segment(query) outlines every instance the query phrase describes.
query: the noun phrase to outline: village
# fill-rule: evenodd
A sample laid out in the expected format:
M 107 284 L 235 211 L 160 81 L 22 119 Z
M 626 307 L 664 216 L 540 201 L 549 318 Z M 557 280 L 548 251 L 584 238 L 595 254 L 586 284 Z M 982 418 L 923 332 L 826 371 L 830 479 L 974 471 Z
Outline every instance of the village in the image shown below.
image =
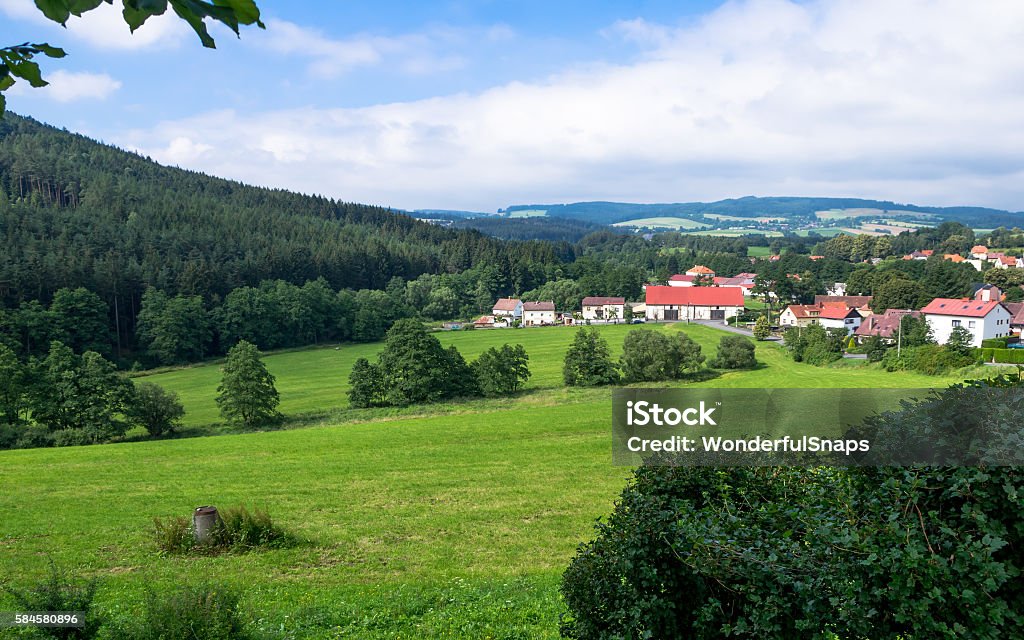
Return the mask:
M 771 290 L 758 292 L 757 273 L 743 272 L 731 277 L 721 277 L 705 265 L 695 265 L 684 273 L 671 276 L 665 284 L 644 285 L 644 300 L 631 302 L 622 297 L 585 296 L 579 309 L 559 310 L 553 301 L 531 301 L 508 297 L 497 300 L 490 314 L 478 318 L 473 324 L 474 328 L 505 328 L 659 322 L 686 322 L 719 323 L 750 331 L 754 321 L 739 321 L 752 312 L 768 313 L 773 334 L 780 335 L 788 328 L 818 325 L 826 329 L 844 330 L 856 345 L 875 337 L 893 345 L 899 340 L 901 323 L 904 317 L 924 318 L 937 344 L 945 344 L 958 327 L 968 333 L 970 346 L 980 349 L 988 340 L 1002 340 L 1006 348 L 1017 348 L 1024 325 L 1024 302 L 1009 302 L 1000 287 L 980 282 L 972 286 L 971 296 L 962 298 L 935 298 L 918 309 L 889 308 L 882 310 L 872 309 L 872 295 L 846 295 L 846 283 L 835 282 L 824 295 L 816 295 L 812 304 L 784 304 L 776 315 L 772 313 L 773 303 L 780 302 Z M 977 270 L 1024 268 L 1024 258 L 993 252 L 980 245 L 972 248 L 969 255 L 945 254 L 943 260 L 971 263 Z M 926 260 L 933 257 L 934 251 L 924 250 L 905 255 L 902 260 Z M 757 300 L 761 295 L 767 305 Z M 447 328 L 461 328 L 451 323 Z

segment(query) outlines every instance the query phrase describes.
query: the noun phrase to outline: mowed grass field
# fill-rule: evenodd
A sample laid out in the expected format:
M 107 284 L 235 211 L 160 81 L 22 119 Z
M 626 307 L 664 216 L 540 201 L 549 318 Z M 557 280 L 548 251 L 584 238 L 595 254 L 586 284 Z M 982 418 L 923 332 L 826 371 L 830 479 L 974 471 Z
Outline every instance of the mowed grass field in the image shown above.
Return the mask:
M 497 401 L 468 401 L 445 415 L 414 415 L 259 433 L 57 449 L 0 451 L 0 577 L 15 584 L 45 575 L 48 559 L 102 580 L 97 603 L 113 618 L 136 616 L 147 588 L 162 590 L 184 582 L 217 581 L 241 590 L 244 617 L 270 638 L 554 638 L 563 607 L 558 592 L 559 578 L 579 543 L 592 537 L 595 518 L 608 514 L 630 471 L 611 464 L 609 389 L 567 390 L 561 384 L 561 363 L 575 328 L 548 328 L 437 333 L 444 344 L 455 344 L 470 361 L 489 346 L 522 342 L 530 355 L 534 375 L 524 396 Z M 263 508 L 305 542 L 292 548 L 208 557 L 169 557 L 159 554 L 151 537 L 152 518 L 188 514 L 199 504 L 244 505 Z M 956 380 L 890 372 L 848 361 L 828 369 L 793 363 L 777 344 L 759 343 L 757 370 L 725 373 L 695 384 L 706 387 L 934 387 Z M 357 356 L 372 357 L 381 345 L 346 345 L 266 356 L 267 365 L 276 376 L 285 414 L 344 408 L 349 369 Z M 217 419 L 213 398 L 220 374 L 217 363 L 145 377 L 179 393 L 186 405 L 188 423 L 196 427 Z M 724 332 L 704 325 L 649 325 L 660 332 L 688 332 L 710 357 Z M 631 325 L 600 326 L 616 356 Z M 0 611 L 11 608 L 0 594 Z

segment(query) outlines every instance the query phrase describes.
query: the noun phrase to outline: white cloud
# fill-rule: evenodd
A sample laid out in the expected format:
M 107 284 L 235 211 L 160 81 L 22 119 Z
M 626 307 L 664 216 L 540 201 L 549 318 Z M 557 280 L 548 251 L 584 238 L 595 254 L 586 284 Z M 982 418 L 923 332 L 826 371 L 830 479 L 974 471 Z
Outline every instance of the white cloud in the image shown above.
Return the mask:
M 457 30 L 435 28 L 423 32 L 389 36 L 361 34 L 345 39 L 332 39 L 317 30 L 280 20 L 269 20 L 266 32 L 254 34 L 252 42 L 277 53 L 300 56 L 310 59 L 309 73 L 322 78 L 334 78 L 361 67 L 369 67 L 388 63 L 407 73 L 421 75 L 453 70 L 465 65 L 466 61 L 461 55 L 444 52 L 445 47 L 464 41 L 464 33 Z M 496 26 L 487 30 L 482 37 L 494 42 L 506 41 L 514 36 L 512 30 L 502 26 Z
M 59 70 L 46 74 L 45 79 L 49 82 L 48 86 L 38 91 L 47 97 L 58 102 L 65 103 L 85 99 L 103 100 L 122 86 L 121 82 L 105 74 L 84 72 L 71 72 L 63 70 Z
M 164 15 L 151 18 L 133 34 L 123 19 L 120 7 L 103 2 L 95 9 L 86 13 L 81 17 L 71 16 L 67 23 L 67 32 L 71 37 L 98 49 L 116 49 L 130 50 L 174 47 L 190 33 L 190 28 L 169 9 Z M 10 18 L 25 20 L 38 24 L 57 25 L 50 21 L 36 8 L 31 0 L 0 0 L 0 9 Z
M 628 64 L 595 64 L 532 83 L 512 83 L 479 93 L 351 109 L 308 108 L 264 113 L 215 112 L 122 135 L 118 141 L 169 162 L 171 141 L 184 137 L 210 147 L 195 156 L 194 168 L 248 181 L 409 208 L 430 206 L 490 209 L 516 202 L 612 199 L 652 202 L 757 195 L 852 195 L 933 204 L 987 204 L 1024 210 L 1024 84 L 1024 41 L 1019 37 L 1024 5 L 1007 0 L 966 3 L 955 0 L 839 0 L 797 4 L 780 0 L 753 0 L 728 4 L 696 23 L 682 28 L 631 21 L 606 30 L 643 46 L 638 59 Z M 326 75 L 378 62 L 411 45 L 373 37 L 340 42 L 323 38 L 313 44 L 314 71 Z M 298 52 L 299 41 L 287 39 L 274 44 L 282 53 Z

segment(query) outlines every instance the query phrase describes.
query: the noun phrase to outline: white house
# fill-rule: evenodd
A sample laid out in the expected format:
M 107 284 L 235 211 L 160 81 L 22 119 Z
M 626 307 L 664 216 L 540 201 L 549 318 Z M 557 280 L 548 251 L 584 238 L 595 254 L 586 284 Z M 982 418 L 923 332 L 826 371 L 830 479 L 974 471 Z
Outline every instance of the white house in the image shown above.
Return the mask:
M 947 343 L 954 328 L 961 327 L 967 330 L 972 336 L 971 344 L 976 347 L 981 347 L 982 340 L 1002 337 L 1010 335 L 1012 314 L 999 300 L 993 299 L 986 300 L 976 299 L 956 299 L 936 298 L 921 310 L 932 330 L 935 340 L 941 344 Z
M 622 297 L 585 297 L 582 301 L 582 315 L 584 320 L 596 320 L 600 321 L 609 320 L 623 320 L 625 316 L 625 299 Z
M 845 329 L 848 335 L 852 335 L 860 326 L 863 320 L 863 316 L 855 309 L 838 305 L 824 305 L 817 321 L 825 328 L 836 328 Z
M 526 302 L 522 304 L 523 314 L 523 324 L 526 326 L 537 326 L 554 325 L 556 321 L 555 308 L 553 301 L 537 301 L 535 302 Z
M 703 320 L 725 320 L 742 312 L 744 305 L 743 293 L 739 287 L 691 287 L 649 286 L 646 290 L 646 319 L 654 321 Z
M 497 301 L 492 310 L 495 321 L 500 321 L 511 322 L 517 319 L 522 320 L 523 314 L 523 304 L 520 299 L 508 298 L 502 298 Z

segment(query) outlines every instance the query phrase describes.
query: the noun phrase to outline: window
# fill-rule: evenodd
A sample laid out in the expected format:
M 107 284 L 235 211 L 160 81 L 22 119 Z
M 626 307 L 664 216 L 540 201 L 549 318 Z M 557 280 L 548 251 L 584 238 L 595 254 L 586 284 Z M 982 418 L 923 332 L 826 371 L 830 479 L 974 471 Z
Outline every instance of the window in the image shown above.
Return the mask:
M 952 325 L 954 328 L 959 327 L 962 325 L 961 320 L 957 319 L 953 319 L 955 320 L 952 320 Z
M 972 328 L 971 329 L 975 328 L 976 324 L 976 322 L 972 320 L 968 322 L 968 328 Z

